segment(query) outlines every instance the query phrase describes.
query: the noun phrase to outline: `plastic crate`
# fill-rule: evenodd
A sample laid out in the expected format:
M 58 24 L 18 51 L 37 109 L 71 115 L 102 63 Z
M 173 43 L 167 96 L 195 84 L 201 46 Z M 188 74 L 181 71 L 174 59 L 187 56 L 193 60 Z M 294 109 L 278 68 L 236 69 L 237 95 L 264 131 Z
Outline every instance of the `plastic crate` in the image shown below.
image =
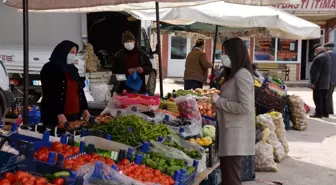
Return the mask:
M 37 149 L 38 149 L 44 146 L 50 146 L 49 137 L 50 136 L 49 132 L 45 132 L 42 139 L 40 139 L 28 136 L 15 133 L 12 134 L 8 136 L 10 138 L 15 140 L 19 140 L 26 143 L 31 145 L 32 148 Z
M 283 114 L 284 125 L 285 123 L 285 129 L 288 130 L 290 129 L 290 113 L 291 115 L 290 109 L 288 105 L 285 106 L 282 116 Z
M 29 172 L 31 174 L 35 176 L 43 176 L 47 174 L 51 174 L 62 171 L 67 171 L 70 173 L 70 177 L 63 177 L 65 181 L 65 185 L 83 185 L 83 182 L 81 178 L 77 178 L 76 172 L 66 170 L 57 166 L 42 162 L 33 160 L 33 154 L 34 150 L 29 150 L 29 154 L 27 155 L 27 159 L 24 161 L 11 166 L 8 168 L 4 169 L 1 173 L 2 174 L 5 172 L 11 172 L 15 173 L 15 172 L 20 170 L 21 171 Z
M 199 184 L 201 185 L 220 185 L 222 181 L 221 176 L 221 171 L 219 167 L 215 169 L 208 177 L 208 179 L 204 180 Z
M 207 147 L 207 152 L 206 150 L 207 158 L 207 167 L 213 167 L 219 160 L 218 151 L 216 149 L 216 145 L 214 141 L 210 146 Z
M 242 170 L 241 179 L 243 182 L 246 181 L 250 181 L 254 180 L 256 176 L 255 171 L 255 157 L 253 156 L 244 156 L 242 160 Z
M 28 155 L 28 151 L 34 149 L 34 144 L 36 144 L 37 143 L 32 143 L 21 140 L 23 138 L 17 137 L 22 135 L 10 135 L 8 136 L 0 135 L 0 148 L 2 148 L 5 143 L 6 143 L 11 147 L 15 149 L 18 153 L 18 155 L 2 151 L 0 151 L 0 174 L 5 171 L 9 169 L 11 169 L 15 167 L 15 165 L 25 160 L 26 160 L 26 156 Z
M 4 173 L 6 171 L 14 169 L 16 164 L 17 164 L 25 160 L 27 158 L 23 155 L 16 155 L 9 153 L 1 151 L 0 152 L 0 174 Z
M 177 185 L 191 185 L 194 183 L 197 173 L 198 164 L 199 164 L 198 160 L 194 160 L 193 165 L 192 165 L 195 169 L 195 171 L 188 176 L 187 175 L 187 170 L 185 169 L 175 171 L 174 177 L 173 178 Z M 147 153 L 149 149 L 149 144 L 150 143 L 146 142 L 141 146 L 140 145 L 139 150 L 144 153 Z M 135 163 L 140 164 L 141 164 L 143 159 L 141 154 L 138 154 L 135 158 Z M 133 152 L 132 153 L 133 149 L 129 149 L 126 156 L 131 156 Z
M 203 125 L 211 125 L 216 126 L 217 123 L 216 118 L 214 118 L 206 116 L 202 116 L 202 121 Z

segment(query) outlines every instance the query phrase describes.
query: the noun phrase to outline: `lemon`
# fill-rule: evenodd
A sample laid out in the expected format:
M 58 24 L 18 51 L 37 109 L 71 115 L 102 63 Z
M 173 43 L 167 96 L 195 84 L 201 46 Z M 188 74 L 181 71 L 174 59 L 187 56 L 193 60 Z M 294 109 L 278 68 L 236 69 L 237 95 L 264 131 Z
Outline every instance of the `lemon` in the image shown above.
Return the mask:
M 196 142 L 199 142 L 200 140 L 200 138 L 196 138 Z
M 204 142 L 201 140 L 197 142 L 199 145 L 204 146 Z
M 193 138 L 191 138 L 190 137 L 189 142 L 193 142 L 193 143 L 197 141 Z
M 213 143 L 211 141 L 207 141 L 203 143 L 205 144 L 202 146 L 208 146 Z

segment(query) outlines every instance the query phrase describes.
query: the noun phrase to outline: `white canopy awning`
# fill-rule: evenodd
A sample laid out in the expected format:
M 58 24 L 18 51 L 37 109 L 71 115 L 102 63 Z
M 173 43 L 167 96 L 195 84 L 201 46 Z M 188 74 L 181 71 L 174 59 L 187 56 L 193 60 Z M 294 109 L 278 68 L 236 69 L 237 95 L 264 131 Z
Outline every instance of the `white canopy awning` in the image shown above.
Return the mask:
M 226 3 L 222 1 L 218 2 L 213 2 L 201 5 L 185 7 L 160 9 L 160 20 L 162 21 L 169 22 L 179 20 L 180 24 L 196 21 L 202 23 L 217 25 L 234 28 L 250 28 L 263 27 L 268 29 L 272 36 L 276 37 L 292 39 L 311 39 L 320 37 L 320 26 L 275 8 L 264 6 L 240 5 L 241 4 Z M 147 20 L 156 21 L 156 10 L 133 10 L 128 12 L 135 17 L 142 20 Z
M 77 13 L 96 12 L 117 11 L 134 10 L 155 9 L 155 2 L 160 2 L 160 8 L 169 8 L 198 5 L 213 2 L 220 1 L 218 0 L 28 0 L 29 6 L 29 10 L 32 12 L 72 12 Z M 22 0 L 3 0 L 3 3 L 8 6 L 15 8 L 22 9 Z
M 79 12 L 90 12 L 113 11 L 135 10 L 142 9 L 147 9 L 153 7 L 154 2 L 165 3 L 160 5 L 161 8 L 169 8 L 183 6 L 191 6 L 199 4 L 219 0 L 154 0 L 156 1 L 150 0 L 28 0 L 28 8 L 31 10 L 54 11 Z M 240 4 L 259 5 L 267 5 L 284 4 L 288 3 L 292 4 L 296 4 L 300 3 L 300 0 L 224 0 L 227 2 Z M 22 0 L 3 0 L 4 4 L 11 7 L 22 9 Z M 153 3 L 147 3 L 151 1 Z

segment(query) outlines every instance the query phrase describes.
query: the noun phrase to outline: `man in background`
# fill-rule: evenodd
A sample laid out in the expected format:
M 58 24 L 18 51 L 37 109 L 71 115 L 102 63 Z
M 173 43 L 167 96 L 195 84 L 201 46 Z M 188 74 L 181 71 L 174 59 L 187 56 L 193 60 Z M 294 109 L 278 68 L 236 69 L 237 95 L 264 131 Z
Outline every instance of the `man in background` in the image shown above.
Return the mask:
M 309 117 L 316 118 L 329 117 L 329 114 L 327 108 L 327 97 L 330 84 L 330 78 L 331 58 L 329 55 L 320 44 L 316 44 L 313 48 L 315 57 L 312 64 L 310 71 L 310 81 L 311 87 L 313 90 L 313 99 L 316 107 L 315 112 L 315 114 Z
M 328 113 L 330 114 L 334 114 L 333 103 L 333 94 L 336 84 L 336 55 L 335 44 L 333 43 L 326 43 L 324 46 L 325 49 L 330 56 L 332 61 L 330 75 L 330 86 L 328 92 Z

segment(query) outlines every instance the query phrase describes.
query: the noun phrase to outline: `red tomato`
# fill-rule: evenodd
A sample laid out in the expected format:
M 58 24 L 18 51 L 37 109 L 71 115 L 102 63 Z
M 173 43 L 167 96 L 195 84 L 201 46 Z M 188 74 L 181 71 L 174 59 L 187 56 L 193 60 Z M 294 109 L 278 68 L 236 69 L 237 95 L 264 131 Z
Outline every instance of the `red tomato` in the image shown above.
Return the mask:
M 54 149 L 58 148 L 62 148 L 63 146 L 63 144 L 57 141 L 58 142 L 54 142 L 52 145 L 52 149 L 56 150 Z
M 56 178 L 53 182 L 53 184 L 58 185 L 64 185 L 65 184 L 65 180 L 62 178 Z
M 158 176 L 162 175 L 161 174 L 160 170 L 157 170 L 157 169 L 153 171 L 154 175 Z
M 3 180 L 0 180 L 0 185 L 10 185 L 12 184 L 8 181 L 10 180 L 5 179 L 1 179 Z
M 2 176 L 7 179 L 11 182 L 15 181 L 14 180 L 14 174 L 10 172 L 7 172 Z
M 22 184 L 24 185 L 34 185 L 34 182 L 32 181 L 27 181 Z
M 21 182 L 24 182 L 29 181 L 29 177 L 25 177 L 21 179 Z
M 131 162 L 127 159 L 125 158 L 121 160 L 120 163 L 122 165 L 127 165 Z
M 37 177 L 35 183 L 36 185 L 45 184 L 47 183 L 46 179 L 41 177 Z
M 74 147 L 73 146 L 71 150 L 73 150 L 71 152 L 73 153 L 71 154 L 76 154 L 80 152 L 80 151 L 79 147 L 75 146 Z
M 14 175 L 14 181 L 21 181 L 23 178 L 28 177 L 29 174 L 26 172 L 21 171 L 17 171 Z

